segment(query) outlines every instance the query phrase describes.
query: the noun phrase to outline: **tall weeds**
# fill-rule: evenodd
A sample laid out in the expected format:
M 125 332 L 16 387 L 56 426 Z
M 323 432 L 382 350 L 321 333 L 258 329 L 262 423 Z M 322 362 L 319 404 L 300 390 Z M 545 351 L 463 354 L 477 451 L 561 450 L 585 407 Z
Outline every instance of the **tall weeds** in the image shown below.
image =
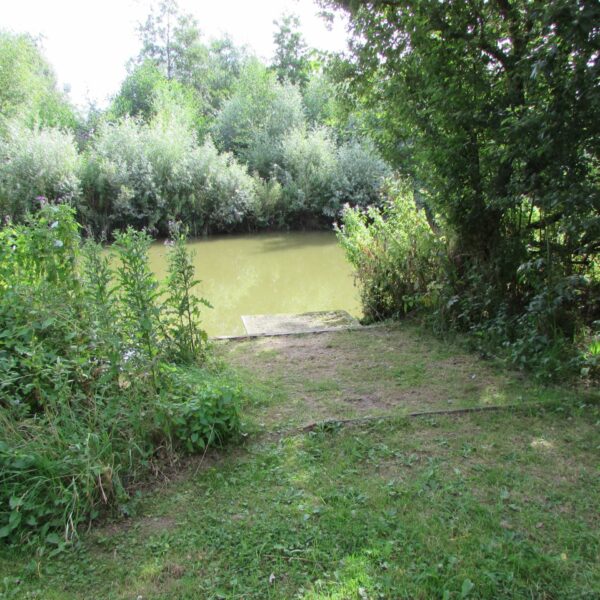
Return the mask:
M 115 513 L 130 511 L 127 489 L 157 460 L 174 451 L 194 452 L 234 434 L 239 427 L 238 402 L 242 391 L 200 366 L 206 349 L 206 335 L 199 326 L 201 300 L 192 295 L 196 280 L 182 234 L 176 238 L 170 251 L 167 291 L 162 290 L 148 266 L 147 255 L 151 240 L 147 234 L 130 229 L 118 235 L 113 257 L 91 240 L 82 244 L 73 210 L 65 205 L 51 205 L 43 200 L 39 212 L 24 225 L 8 225 L 0 231 L 0 540 L 16 543 L 35 542 L 39 547 L 58 550 L 76 539 L 79 526 L 108 511 Z

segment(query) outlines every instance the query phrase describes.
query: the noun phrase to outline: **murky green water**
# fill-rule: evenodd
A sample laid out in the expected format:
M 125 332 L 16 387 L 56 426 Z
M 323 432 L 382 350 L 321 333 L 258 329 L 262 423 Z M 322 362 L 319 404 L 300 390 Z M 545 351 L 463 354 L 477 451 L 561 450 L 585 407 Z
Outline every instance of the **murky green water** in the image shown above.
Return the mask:
M 196 253 L 195 261 L 197 277 L 203 281 L 198 288 L 199 292 L 213 304 L 214 309 L 203 309 L 203 324 L 209 335 L 233 335 L 245 333 L 240 315 L 283 313 L 296 313 L 312 311 L 343 309 L 356 316 L 361 314 L 357 290 L 354 285 L 352 270 L 332 232 L 312 232 L 307 233 L 287 233 L 222 236 L 189 242 Z M 152 268 L 161 280 L 166 274 L 166 249 L 162 243 L 155 243 L 151 249 L 150 257 Z

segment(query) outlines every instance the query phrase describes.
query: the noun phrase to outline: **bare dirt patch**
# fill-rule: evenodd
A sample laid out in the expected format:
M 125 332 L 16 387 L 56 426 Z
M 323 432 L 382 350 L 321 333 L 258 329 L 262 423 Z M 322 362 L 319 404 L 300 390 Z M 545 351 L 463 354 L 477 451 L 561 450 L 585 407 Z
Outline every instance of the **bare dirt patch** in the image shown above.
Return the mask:
M 260 338 L 226 343 L 221 347 L 229 363 L 242 369 L 247 376 L 280 393 L 281 397 L 255 412 L 255 416 L 268 427 L 276 428 L 281 425 L 301 425 L 321 419 L 343 419 L 369 415 L 380 416 L 421 411 L 508 404 L 514 401 L 514 394 L 508 385 L 509 380 L 478 358 L 459 349 L 443 345 L 422 333 L 415 326 L 408 325 L 311 334 Z

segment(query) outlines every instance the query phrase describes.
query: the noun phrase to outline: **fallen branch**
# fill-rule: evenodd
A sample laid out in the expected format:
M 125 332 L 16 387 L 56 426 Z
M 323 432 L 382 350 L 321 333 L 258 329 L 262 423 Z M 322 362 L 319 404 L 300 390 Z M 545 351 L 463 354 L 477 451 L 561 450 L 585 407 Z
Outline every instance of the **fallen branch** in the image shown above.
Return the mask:
M 369 416 L 351 419 L 332 419 L 311 423 L 305 426 L 285 431 L 279 433 L 284 434 L 300 433 L 313 431 L 318 428 L 336 427 L 341 426 L 363 424 L 373 422 L 391 420 L 401 418 L 415 418 L 435 416 L 451 416 L 481 412 L 494 412 L 506 410 L 511 410 L 543 406 L 539 403 L 533 403 L 529 404 L 513 404 L 469 407 L 453 409 L 445 409 L 417 412 L 408 413 L 404 415 L 389 415 Z

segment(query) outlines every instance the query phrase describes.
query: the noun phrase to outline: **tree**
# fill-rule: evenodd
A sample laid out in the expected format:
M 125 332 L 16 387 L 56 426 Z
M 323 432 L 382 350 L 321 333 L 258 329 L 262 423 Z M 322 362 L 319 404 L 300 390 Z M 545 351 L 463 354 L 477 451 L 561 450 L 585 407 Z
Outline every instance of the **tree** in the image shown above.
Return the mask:
M 165 77 L 155 63 L 149 59 L 133 68 L 122 84 L 118 94 L 113 100 L 110 112 L 112 117 L 119 118 L 127 115 L 140 117 L 147 121 L 153 116 L 153 110 L 154 96 L 158 87 L 165 81 Z
M 402 2 L 336 2 L 352 11 L 355 36 L 354 47 L 358 61 L 354 73 L 363 99 L 383 110 L 385 135 L 382 139 L 389 157 L 404 167 L 407 147 L 413 155 L 412 171 L 425 183 L 437 206 L 443 208 L 460 234 L 464 245 L 483 255 L 491 252 L 503 234 L 519 233 L 532 207 L 543 212 L 549 224 L 581 209 L 597 211 L 588 194 L 593 188 L 593 166 L 598 154 L 598 124 L 594 114 L 599 100 L 597 42 L 597 29 L 593 29 L 600 12 L 596 4 L 587 1 L 563 0 L 553 3 L 516 1 L 454 3 L 426 0 Z
M 30 125 L 56 126 L 76 128 L 78 118 L 65 93 L 58 90 L 55 74 L 41 53 L 36 41 L 28 35 L 18 35 L 0 31 L 0 133 L 7 126 L 7 122 L 14 117 L 18 117 Z
M 175 39 L 174 31 L 180 17 L 179 10 L 176 0 L 161 0 L 156 11 L 152 9 L 145 22 L 137 27 L 142 44 L 142 48 L 136 62 L 141 64 L 149 60 L 162 70 L 167 79 L 172 79 L 174 75 L 176 58 Z
M 379 115 L 379 127 L 372 129 L 388 158 L 411 175 L 424 200 L 448 227 L 453 244 L 452 286 L 460 301 L 455 302 L 466 327 L 503 315 L 516 329 L 532 326 L 536 335 L 551 337 L 558 331 L 572 337 L 575 314 L 593 315 L 600 307 L 593 300 L 600 246 L 599 142 L 598 29 L 600 6 L 588 0 L 505 0 L 457 2 L 432 0 L 374 1 L 337 0 L 324 3 L 350 11 L 353 31 L 353 58 L 346 63 L 358 98 Z M 468 309 L 462 299 L 471 297 L 475 299 Z
M 176 81 L 194 91 L 200 111 L 205 118 L 212 118 L 231 92 L 235 81 L 247 59 L 245 48 L 237 48 L 230 38 L 226 36 L 208 44 L 203 42 L 197 20 L 191 14 L 182 14 L 175 0 L 164 0 L 148 16 L 146 21 L 138 27 L 142 48 L 136 60 L 132 62 L 130 77 L 134 77 L 135 83 L 145 84 L 149 73 L 147 65 L 151 65 L 169 81 Z
M 249 61 L 235 85 L 233 93 L 225 103 L 216 118 L 213 130 L 218 147 L 223 150 L 232 152 L 247 164 L 252 171 L 257 171 L 264 177 L 268 177 L 274 165 L 280 157 L 282 138 L 293 128 L 303 128 L 305 124 L 304 108 L 298 87 L 288 82 L 281 84 L 277 82 L 273 73 L 258 61 Z
M 304 84 L 308 79 L 310 64 L 307 46 L 299 29 L 301 20 L 295 15 L 283 15 L 280 21 L 273 21 L 278 28 L 273 37 L 276 48 L 272 66 L 280 82 L 288 81 L 294 84 Z
M 219 110 L 232 92 L 236 82 L 249 59 L 246 48 L 236 46 L 228 35 L 212 41 L 209 47 L 209 63 L 206 75 L 206 84 L 209 104 L 215 112 Z

